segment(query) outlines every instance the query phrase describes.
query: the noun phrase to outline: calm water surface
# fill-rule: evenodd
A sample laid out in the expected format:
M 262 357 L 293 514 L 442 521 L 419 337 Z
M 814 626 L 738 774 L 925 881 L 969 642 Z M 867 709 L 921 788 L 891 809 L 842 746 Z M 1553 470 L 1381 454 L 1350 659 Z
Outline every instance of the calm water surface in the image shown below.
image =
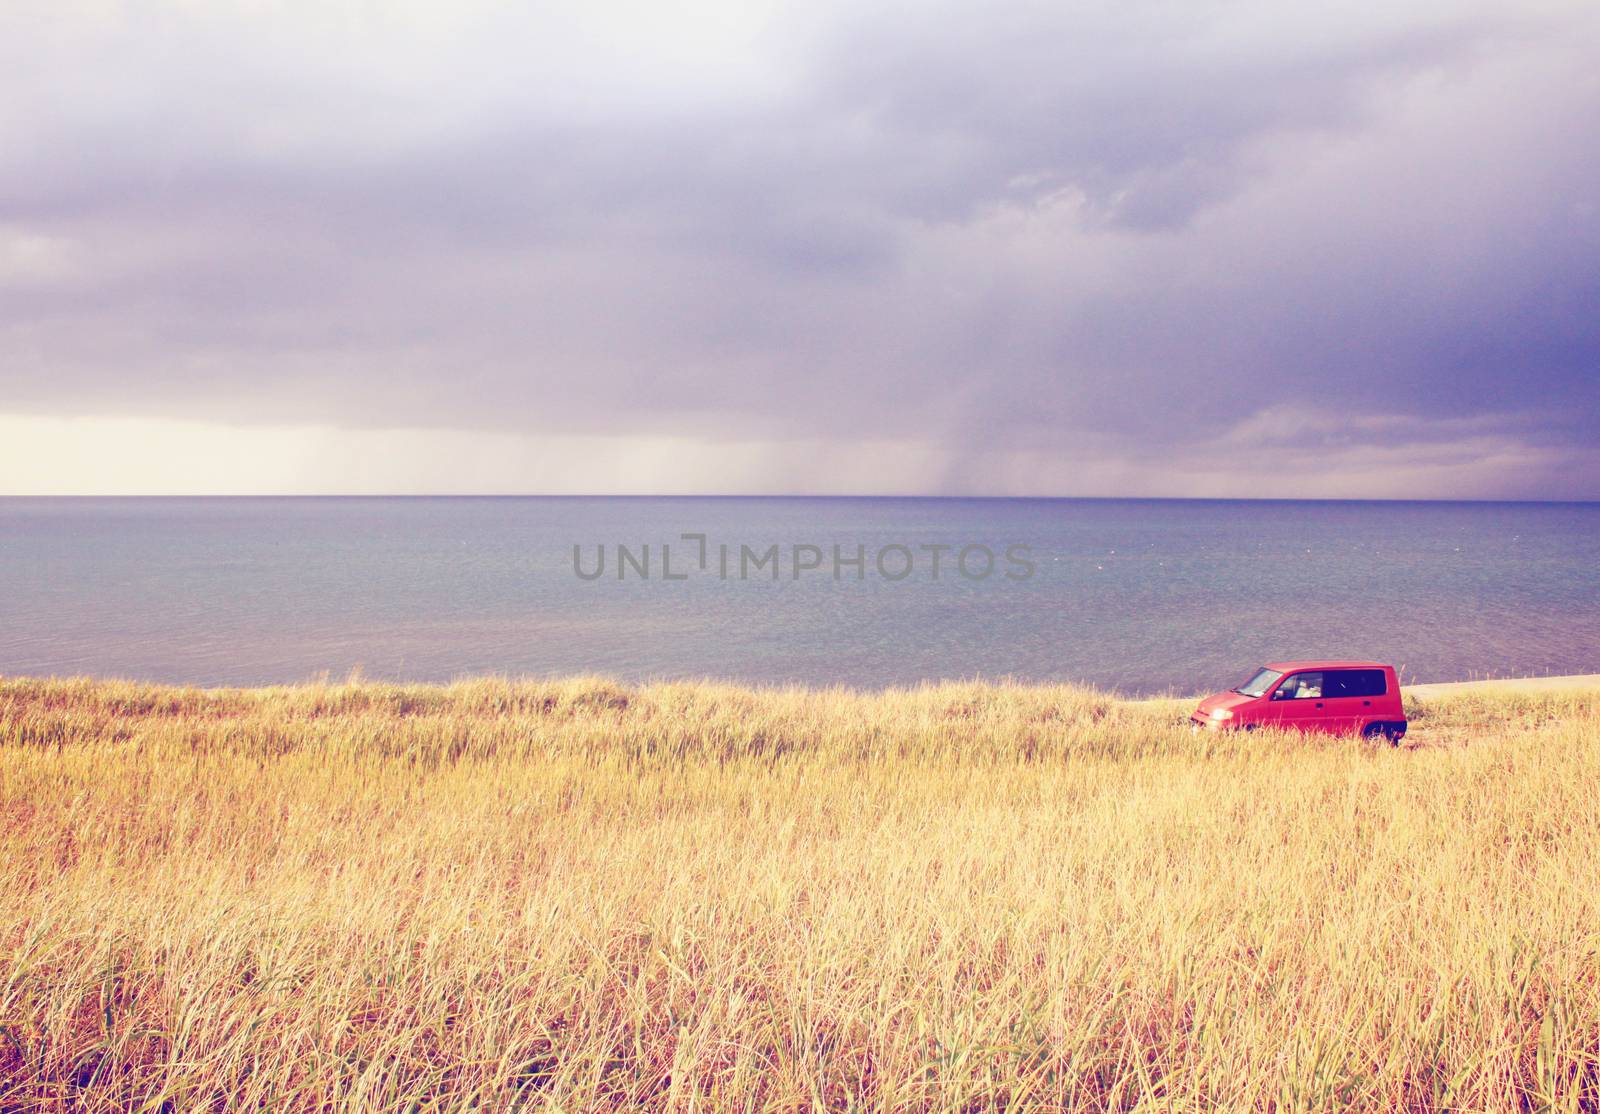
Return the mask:
M 1413 681 L 1600 670 L 1600 505 L 1042 500 L 586 498 L 339 499 L 0 499 L 0 674 L 118 676 L 209 685 L 296 681 L 360 668 L 371 677 L 432 680 L 482 673 L 546 675 L 596 671 L 628 679 L 694 677 L 875 687 L 974 676 L 1086 681 L 1132 693 L 1203 690 L 1237 682 L 1260 660 L 1300 657 L 1374 657 L 1399 663 Z M 950 553 L 933 581 L 925 545 L 1028 546 L 1033 576 L 971 580 L 952 570 Z M 833 578 L 831 564 L 793 579 L 789 548 L 798 542 L 868 554 L 867 579 Z M 782 577 L 737 578 L 739 545 L 781 545 Z M 615 579 L 616 544 L 652 547 L 652 579 Z M 904 581 L 879 576 L 872 557 L 893 544 L 907 547 L 917 565 Z M 586 572 L 606 547 L 606 576 L 589 582 L 573 574 L 573 545 L 581 545 Z M 660 543 L 668 542 L 685 581 L 660 580 Z M 708 535 L 708 571 L 700 572 L 683 532 Z M 733 546 L 733 576 L 717 576 L 717 544 Z

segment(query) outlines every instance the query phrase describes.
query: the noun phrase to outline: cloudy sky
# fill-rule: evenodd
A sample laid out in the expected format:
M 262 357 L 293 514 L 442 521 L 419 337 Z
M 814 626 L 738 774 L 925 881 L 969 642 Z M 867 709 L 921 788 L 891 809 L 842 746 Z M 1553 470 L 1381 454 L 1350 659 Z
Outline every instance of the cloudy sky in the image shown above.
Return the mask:
M 393 0 L 9 0 L 0 7 L 0 492 L 706 492 L 1600 498 L 1600 7 L 1592 3 L 944 2 L 535 3 Z

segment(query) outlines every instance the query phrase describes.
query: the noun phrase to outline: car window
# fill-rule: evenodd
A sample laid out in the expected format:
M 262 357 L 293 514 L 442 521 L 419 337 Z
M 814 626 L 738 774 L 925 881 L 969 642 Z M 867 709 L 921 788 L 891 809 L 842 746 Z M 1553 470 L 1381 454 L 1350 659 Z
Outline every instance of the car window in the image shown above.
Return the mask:
M 1239 694 L 1252 697 L 1259 697 L 1271 690 L 1276 683 L 1283 677 L 1283 673 L 1269 669 L 1262 668 L 1246 683 L 1232 690 Z
M 1365 669 L 1325 671 L 1324 678 L 1326 695 L 1331 698 L 1344 697 L 1366 697 L 1384 695 L 1386 691 L 1386 680 L 1383 670 Z
M 1323 692 L 1323 674 L 1319 672 L 1306 672 L 1292 675 L 1284 681 L 1275 694 L 1275 699 L 1321 699 Z

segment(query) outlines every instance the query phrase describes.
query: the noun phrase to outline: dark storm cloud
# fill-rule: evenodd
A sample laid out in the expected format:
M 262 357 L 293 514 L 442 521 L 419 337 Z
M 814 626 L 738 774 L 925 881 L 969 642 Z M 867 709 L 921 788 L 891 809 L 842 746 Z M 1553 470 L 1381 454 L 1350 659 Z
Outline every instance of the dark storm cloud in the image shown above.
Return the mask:
M 776 15 L 764 36 L 696 45 L 659 75 L 625 57 L 563 59 L 535 16 L 368 42 L 300 12 L 267 34 L 223 5 L 202 15 L 156 5 L 109 27 L 40 10 L 11 27 L 0 127 L 0 358 L 9 412 L 137 414 L 218 420 L 769 439 L 899 438 L 938 445 L 949 462 L 926 486 L 951 489 L 996 447 L 1067 458 L 1092 442 L 1103 455 L 1221 454 L 1253 468 L 1286 428 L 1328 452 L 1413 446 L 1420 461 L 1445 441 L 1521 445 L 1566 476 L 1516 493 L 1600 491 L 1589 432 L 1600 417 L 1600 201 L 1596 19 L 1578 4 L 1506 14 L 1495 6 L 1349 10 L 1324 18 L 1267 5 L 948 5 Z M 696 85 L 704 58 L 748 51 L 757 64 Z

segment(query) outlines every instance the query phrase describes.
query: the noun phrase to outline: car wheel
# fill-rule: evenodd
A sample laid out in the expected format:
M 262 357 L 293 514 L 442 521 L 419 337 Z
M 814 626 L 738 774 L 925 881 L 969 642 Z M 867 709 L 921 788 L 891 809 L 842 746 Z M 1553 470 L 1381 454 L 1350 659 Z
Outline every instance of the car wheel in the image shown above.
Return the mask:
M 1371 739 L 1382 739 L 1389 742 L 1391 746 L 1398 746 L 1399 737 L 1391 725 L 1384 723 L 1374 723 L 1368 725 L 1363 732 L 1364 737 Z

